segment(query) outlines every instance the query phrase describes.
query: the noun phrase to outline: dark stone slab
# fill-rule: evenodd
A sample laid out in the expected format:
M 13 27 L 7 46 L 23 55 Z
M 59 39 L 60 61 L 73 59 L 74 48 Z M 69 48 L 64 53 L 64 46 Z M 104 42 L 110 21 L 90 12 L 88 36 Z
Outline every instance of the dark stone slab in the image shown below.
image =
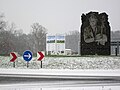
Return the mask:
M 100 13 L 100 14 L 97 12 L 91 12 L 87 13 L 86 15 L 84 14 L 82 14 L 81 18 L 82 22 L 81 29 L 81 55 L 110 55 L 110 28 L 108 20 L 108 15 L 105 13 Z

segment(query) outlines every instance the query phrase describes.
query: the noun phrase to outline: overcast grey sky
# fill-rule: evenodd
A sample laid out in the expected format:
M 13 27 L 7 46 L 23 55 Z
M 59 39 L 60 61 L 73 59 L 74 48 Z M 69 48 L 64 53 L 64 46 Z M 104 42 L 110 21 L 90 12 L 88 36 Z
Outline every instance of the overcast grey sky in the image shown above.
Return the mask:
M 59 33 L 63 33 L 74 30 L 79 30 L 79 28 L 81 25 L 81 14 L 83 13 L 87 13 L 90 11 L 106 12 L 109 16 L 109 20 L 110 24 L 112 30 L 120 30 L 120 0 L 0 0 L 0 13 L 4 13 L 5 15 L 6 20 L 10 22 L 10 23 L 13 22 L 15 23 L 17 27 L 23 29 L 24 34 L 25 33 L 29 33 L 31 28 L 30 25 L 31 25 L 36 22 L 38 22 L 42 25 L 48 29 L 48 33 L 54 33 L 52 34 Z

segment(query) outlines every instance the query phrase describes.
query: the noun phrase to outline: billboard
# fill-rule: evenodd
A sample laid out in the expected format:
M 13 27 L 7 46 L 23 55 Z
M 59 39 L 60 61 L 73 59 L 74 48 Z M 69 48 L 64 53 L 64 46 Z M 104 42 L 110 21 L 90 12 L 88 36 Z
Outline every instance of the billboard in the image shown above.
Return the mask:
M 46 50 L 48 54 L 58 54 L 56 55 L 60 54 L 59 55 L 64 53 L 65 49 L 65 36 L 63 35 L 48 35 L 46 39 L 47 40 L 46 43 Z
M 56 37 L 54 36 L 47 36 L 47 43 L 55 43 Z

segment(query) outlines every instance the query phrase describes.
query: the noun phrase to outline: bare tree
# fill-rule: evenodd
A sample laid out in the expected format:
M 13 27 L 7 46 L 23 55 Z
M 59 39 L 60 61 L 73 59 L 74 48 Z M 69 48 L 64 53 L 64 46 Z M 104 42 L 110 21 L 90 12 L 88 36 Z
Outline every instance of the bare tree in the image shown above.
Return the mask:
M 33 40 L 32 40 L 34 44 L 33 49 L 34 47 L 34 52 L 41 51 L 45 51 L 46 47 L 46 32 L 47 32 L 45 27 L 44 27 L 38 23 L 34 23 L 31 27 L 32 27 L 32 32 Z
M 13 52 L 17 52 L 21 54 L 26 50 L 32 50 L 33 53 L 36 53 L 38 51 L 45 51 L 46 47 L 46 28 L 39 24 L 40 23 L 35 23 L 30 27 L 32 27 L 31 34 L 26 35 L 26 34 L 23 33 L 21 29 L 17 30 L 16 27 L 17 26 L 13 23 L 10 24 L 4 21 L 4 15 L 2 14 L 0 14 L 0 54 L 7 55 L 9 55 L 9 53 L 15 51 Z
M 26 40 L 27 40 L 26 37 L 28 37 L 24 35 L 23 37 L 23 33 L 22 35 L 21 30 L 18 31 L 16 28 L 15 24 L 14 23 L 10 24 L 9 23 L 4 21 L 3 16 L 0 15 L 0 54 L 5 55 L 9 55 L 11 51 L 12 53 L 13 51 L 16 52 L 22 53 L 26 48 L 27 47 Z M 26 39 L 23 39 L 24 38 Z
M 0 14 L 0 31 L 4 31 L 6 27 L 6 22 L 2 19 L 4 19 L 4 15 L 2 14 Z
M 9 51 L 7 50 L 8 48 L 9 47 L 7 42 L 8 40 L 6 36 L 8 35 L 8 32 L 5 31 L 6 26 L 6 22 L 3 20 L 4 16 L 3 14 L 0 14 L 0 54 L 7 54 L 5 53 Z

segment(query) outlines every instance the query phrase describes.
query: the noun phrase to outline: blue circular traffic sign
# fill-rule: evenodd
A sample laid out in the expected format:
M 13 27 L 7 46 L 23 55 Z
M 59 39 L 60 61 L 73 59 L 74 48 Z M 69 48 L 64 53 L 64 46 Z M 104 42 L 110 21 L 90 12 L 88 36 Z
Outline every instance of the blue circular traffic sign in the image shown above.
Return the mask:
M 32 58 L 32 52 L 30 50 L 26 50 L 23 54 L 23 59 L 26 61 L 30 61 Z

